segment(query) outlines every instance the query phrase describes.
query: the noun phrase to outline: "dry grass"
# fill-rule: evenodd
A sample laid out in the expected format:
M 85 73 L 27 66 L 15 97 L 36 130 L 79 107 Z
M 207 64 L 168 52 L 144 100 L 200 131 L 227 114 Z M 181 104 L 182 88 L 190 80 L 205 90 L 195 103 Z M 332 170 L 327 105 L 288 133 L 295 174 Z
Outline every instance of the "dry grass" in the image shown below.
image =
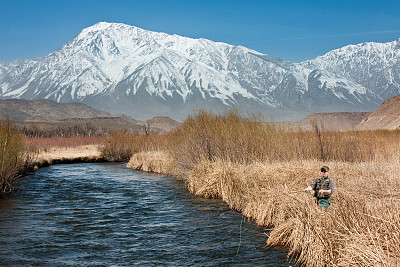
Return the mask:
M 171 174 L 175 172 L 173 170 L 174 166 L 174 162 L 171 156 L 167 153 L 163 151 L 148 151 L 146 152 L 142 152 L 134 154 L 129 161 L 127 165 L 128 168 L 150 172 L 160 173 L 167 174 Z
M 369 266 L 374 265 L 391 266 L 395 263 L 400 264 L 400 193 L 398 189 L 400 185 L 400 179 L 392 174 L 394 169 L 399 168 L 400 164 L 394 162 L 383 164 L 364 164 L 310 161 L 299 161 L 282 163 L 239 165 L 216 160 L 212 163 L 208 161 L 202 162 L 191 171 L 188 180 L 189 191 L 199 196 L 220 198 L 232 208 L 238 210 L 258 224 L 273 229 L 268 240 L 268 246 L 284 246 L 289 248 L 290 254 L 298 256 L 298 262 L 310 266 L 320 266 L 331 265 L 352 266 L 356 265 Z M 322 210 L 315 204 L 312 196 L 302 191 L 319 174 L 318 169 L 324 164 L 329 164 L 332 170 L 331 174 L 337 184 L 337 189 L 333 197 L 333 205 L 326 211 Z M 380 181 L 370 174 L 382 174 Z
M 97 145 L 105 141 L 105 137 L 55 137 L 51 138 L 24 138 L 25 145 L 31 145 L 35 147 L 39 152 L 47 152 L 53 149 L 58 148 L 73 148 L 82 146 L 93 145 Z
M 39 153 L 38 158 L 37 157 L 38 162 L 46 162 L 50 163 L 55 160 L 67 159 L 84 158 L 100 158 L 100 152 L 97 145 L 82 145 L 84 146 L 68 147 L 53 147 Z
M 333 132 L 324 130 L 323 125 L 314 125 L 314 130 L 310 132 L 290 128 L 284 129 L 276 127 L 272 124 L 265 124 L 256 117 L 248 119 L 241 118 L 235 110 L 223 116 L 202 112 L 186 121 L 156 149 L 165 151 L 154 155 L 147 151 L 135 156 L 132 165 L 136 168 L 161 171 L 165 169 L 186 179 L 189 190 L 199 196 L 209 198 L 220 198 L 232 208 L 241 212 L 259 225 L 273 229 L 267 242 L 267 246 L 286 246 L 289 250 L 289 255 L 295 256 L 299 263 L 308 266 L 400 266 L 400 179 L 396 171 L 400 168 L 400 131 Z M 331 169 L 330 176 L 336 181 L 336 189 L 332 199 L 333 205 L 327 210 L 321 210 L 314 202 L 313 197 L 303 191 L 319 174 L 319 170 L 322 165 L 329 165 Z M 168 159 L 168 166 L 175 166 L 164 168 L 161 161 Z M 169 155 L 174 159 L 171 163 Z
M 197 116 L 188 118 L 175 132 L 171 139 L 172 145 L 169 149 L 180 167 L 188 171 L 203 159 L 211 161 L 219 159 L 240 164 L 250 164 L 256 162 L 276 162 L 298 160 L 311 160 L 357 162 L 361 162 L 380 159 L 391 159 L 394 153 L 399 155 L 400 149 L 400 131 L 363 131 L 335 132 L 324 130 L 324 125 L 314 125 L 314 130 L 310 132 L 295 128 L 280 128 L 271 123 L 264 123 L 260 117 L 243 118 L 234 110 L 225 115 L 220 116 L 205 112 L 200 112 Z
M 44 138 L 26 138 L 25 136 L 24 141 L 25 146 L 32 147 L 38 153 L 33 163 L 35 169 L 41 166 L 46 166 L 55 162 L 88 162 L 101 161 L 103 160 L 98 146 L 106 139 L 103 137 L 66 137 Z

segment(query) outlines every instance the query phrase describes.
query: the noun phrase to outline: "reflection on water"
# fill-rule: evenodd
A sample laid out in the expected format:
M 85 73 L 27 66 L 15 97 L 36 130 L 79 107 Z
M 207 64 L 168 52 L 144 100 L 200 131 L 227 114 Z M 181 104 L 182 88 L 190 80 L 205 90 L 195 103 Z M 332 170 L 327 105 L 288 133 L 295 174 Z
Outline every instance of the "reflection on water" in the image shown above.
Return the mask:
M 16 191 L 0 200 L 0 265 L 17 266 L 21 265 L 60 266 L 128 266 L 132 265 L 211 266 L 219 265 L 266 266 L 288 266 L 285 249 L 264 249 L 266 238 L 265 231 L 244 219 L 241 227 L 242 218 L 239 213 L 229 210 L 225 204 L 218 200 L 203 199 L 193 196 L 186 191 L 183 183 L 172 178 L 160 175 L 133 171 L 120 164 L 111 163 L 103 164 L 89 164 L 55 165 L 41 169 L 35 173 L 22 179 L 16 186 Z

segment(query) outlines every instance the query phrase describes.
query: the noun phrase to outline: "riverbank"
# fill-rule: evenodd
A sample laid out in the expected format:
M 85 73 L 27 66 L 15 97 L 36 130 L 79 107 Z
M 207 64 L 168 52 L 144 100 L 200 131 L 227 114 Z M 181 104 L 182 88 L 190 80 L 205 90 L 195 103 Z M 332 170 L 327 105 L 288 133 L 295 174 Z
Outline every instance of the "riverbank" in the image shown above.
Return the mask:
M 35 164 L 35 168 L 37 168 L 54 164 L 65 163 L 91 162 L 103 162 L 105 161 L 98 149 L 98 145 L 80 145 L 82 146 L 68 147 L 51 147 L 47 149 L 39 150 L 39 152 Z
M 184 176 L 176 172 L 175 165 L 167 152 L 158 151 L 134 154 L 127 167 L 139 170 L 161 172 L 179 176 L 186 180 L 189 191 L 195 195 L 207 198 L 219 198 L 226 202 L 230 208 L 235 209 L 261 226 L 272 229 L 266 244 L 268 246 L 283 246 L 289 248 L 289 256 L 296 255 L 298 262 L 310 266 L 352 266 L 356 265 L 369 266 L 373 265 L 392 266 L 400 266 L 400 180 L 393 170 L 400 167 L 399 161 L 374 161 L 359 163 L 337 162 L 324 162 L 316 160 L 304 160 L 270 163 L 254 163 L 245 165 L 235 164 L 221 160 L 209 161 L 204 159 Z M 315 204 L 312 196 L 302 191 L 319 175 L 319 169 L 324 165 L 329 165 L 331 169 L 330 176 L 335 180 L 336 189 L 332 199 L 333 205 L 327 210 L 322 210 Z

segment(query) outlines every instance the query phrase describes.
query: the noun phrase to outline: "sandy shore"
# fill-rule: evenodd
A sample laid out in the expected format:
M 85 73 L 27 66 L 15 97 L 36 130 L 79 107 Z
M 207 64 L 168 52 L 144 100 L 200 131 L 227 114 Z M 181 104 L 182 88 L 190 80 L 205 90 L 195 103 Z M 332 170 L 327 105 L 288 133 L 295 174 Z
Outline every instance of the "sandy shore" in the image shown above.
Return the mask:
M 100 153 L 98 150 L 98 145 L 83 145 L 85 146 L 71 147 L 53 147 L 46 151 L 42 151 L 39 153 L 37 161 L 40 162 L 45 162 L 43 161 L 51 162 L 55 160 L 71 160 L 81 158 L 100 158 Z

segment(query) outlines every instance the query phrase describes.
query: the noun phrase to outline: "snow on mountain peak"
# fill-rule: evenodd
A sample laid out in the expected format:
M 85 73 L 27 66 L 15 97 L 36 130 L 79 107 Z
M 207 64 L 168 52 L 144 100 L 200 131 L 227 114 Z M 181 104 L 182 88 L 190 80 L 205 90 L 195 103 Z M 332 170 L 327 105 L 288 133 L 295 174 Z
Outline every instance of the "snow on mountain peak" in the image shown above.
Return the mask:
M 398 40 L 386 43 L 367 42 L 354 45 L 349 45 L 329 52 L 312 60 L 301 62 L 302 66 L 309 68 L 315 68 L 327 71 L 341 77 L 367 88 L 374 93 L 380 95 L 384 100 L 394 95 L 400 94 L 400 72 L 398 71 L 400 66 L 400 38 Z
M 248 113 L 256 112 L 281 114 L 287 112 L 301 112 L 328 111 L 339 104 L 351 110 L 374 106 L 381 100 L 377 95 L 377 87 L 385 88 L 387 94 L 399 93 L 399 40 L 385 44 L 368 43 L 344 47 L 330 52 L 313 60 L 300 63 L 292 63 L 260 53 L 242 46 L 235 46 L 220 42 L 215 42 L 202 38 L 196 39 L 146 30 L 120 23 L 101 22 L 82 30 L 77 36 L 46 57 L 17 64 L 1 64 L 0 97 L 7 98 L 50 98 L 60 102 L 79 101 L 116 113 L 126 113 L 140 119 L 156 115 L 167 115 L 181 120 L 195 108 L 209 108 L 220 111 L 233 104 Z

